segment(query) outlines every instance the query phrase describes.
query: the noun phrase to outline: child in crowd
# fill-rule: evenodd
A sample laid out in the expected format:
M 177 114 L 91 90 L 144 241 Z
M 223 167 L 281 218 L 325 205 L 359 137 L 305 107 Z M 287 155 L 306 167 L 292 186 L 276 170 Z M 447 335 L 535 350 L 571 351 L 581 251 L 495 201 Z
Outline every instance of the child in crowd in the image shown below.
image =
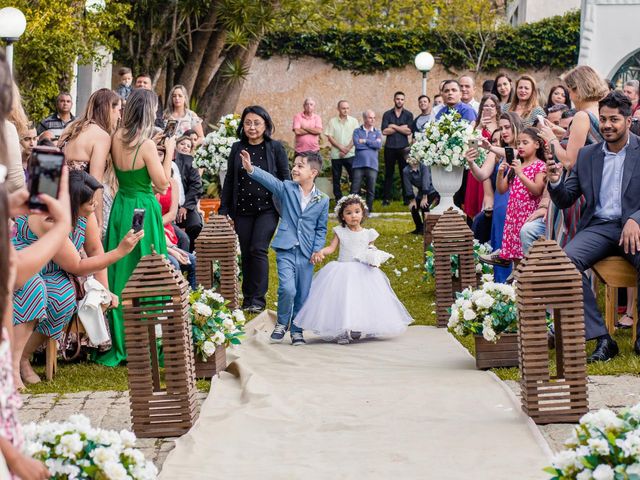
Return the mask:
M 249 153 L 244 149 L 240 154 L 243 167 L 250 176 L 269 190 L 280 204 L 280 224 L 271 245 L 276 252 L 276 259 L 279 283 L 278 292 L 277 323 L 271 335 L 271 342 L 278 343 L 282 341 L 288 328 L 290 327 L 292 345 L 303 345 L 305 342 L 301 328 L 292 322 L 300 310 L 308 295 L 313 275 L 313 265 L 324 258 L 319 253 L 325 242 L 327 227 L 329 200 L 328 196 L 317 189 L 314 182 L 322 168 L 322 157 L 316 152 L 303 152 L 296 155 L 291 173 L 292 180 L 281 181 L 266 171 L 252 165 Z
M 118 72 L 120 83 L 116 89 L 116 93 L 122 98 L 124 104 L 133 90 L 132 83 L 133 79 L 132 74 L 132 70 L 127 67 L 123 67 L 118 70 Z
M 183 134 L 183 136 L 187 136 L 191 139 L 192 145 L 191 155 L 194 155 L 197 148 L 196 148 L 198 137 L 199 139 L 197 132 L 192 129 L 188 129 L 190 130 L 186 130 Z
M 193 155 L 193 142 L 190 136 L 184 135 L 177 140 L 176 145 L 176 152 L 186 155 Z
M 430 167 L 426 166 L 416 159 L 412 158 L 408 158 L 407 163 L 402 172 L 402 180 L 404 184 L 404 190 L 407 194 L 405 200 L 408 204 L 415 226 L 415 230 L 410 233 L 414 234 L 423 234 L 423 213 L 428 212 L 431 204 L 439 201 L 439 195 L 432 184 Z M 413 186 L 418 189 L 417 194 L 413 195 Z
M 361 262 L 364 255 L 379 235 L 374 229 L 363 228 L 362 224 L 367 214 L 367 206 L 360 196 L 352 194 L 341 199 L 335 209 L 340 225 L 333 228 L 335 234 L 330 244 L 317 253 L 318 261 L 332 253 L 340 246 L 338 261 L 330 263 L 320 270 L 314 279 L 308 299 L 294 320 L 295 325 L 315 332 L 324 337 L 335 338 L 339 344 L 347 344 L 363 335 L 390 336 L 401 334 L 413 320 L 392 289 L 386 276 L 379 268 Z
M 520 231 L 526 220 L 537 208 L 545 187 L 546 168 L 544 146 L 544 142 L 538 137 L 539 129 L 530 127 L 525 129 L 517 136 L 517 156 L 510 165 L 503 159 L 498 169 L 497 188 L 498 192 L 502 194 L 509 191 L 509 196 L 500 257 L 506 260 L 512 260 L 515 267 L 523 255 L 522 247 L 520 239 Z M 509 169 L 509 175 L 504 174 Z

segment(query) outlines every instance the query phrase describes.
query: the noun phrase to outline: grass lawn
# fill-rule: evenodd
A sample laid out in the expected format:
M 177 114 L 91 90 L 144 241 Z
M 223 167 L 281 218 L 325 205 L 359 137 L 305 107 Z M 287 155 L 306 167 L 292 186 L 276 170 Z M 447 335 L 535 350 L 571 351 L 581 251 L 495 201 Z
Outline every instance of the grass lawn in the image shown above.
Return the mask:
M 369 219 L 365 225 L 375 229 L 381 234 L 376 243 L 377 247 L 394 254 L 395 258 L 383 265 L 382 269 L 388 277 L 394 290 L 415 320 L 416 325 L 435 325 L 434 283 L 423 279 L 423 268 L 422 237 L 407 233 L 414 228 L 411 217 L 403 215 Z M 41 383 L 29 388 L 28 393 L 62 393 L 89 390 L 128 390 L 126 367 L 109 368 L 90 363 L 80 363 L 70 364 L 60 361 L 58 372 L 54 381 Z M 623 330 L 614 336 L 620 348 L 621 354 L 609 363 L 588 365 L 588 373 L 600 375 L 633 374 L 640 372 L 640 358 L 633 353 L 630 330 Z M 267 298 L 267 307 L 276 310 L 277 293 L 277 275 L 274 252 L 270 251 L 270 286 Z M 500 378 L 517 380 L 519 375 L 518 368 L 493 370 Z M 374 207 L 374 211 L 405 211 L 405 207 L 399 202 L 394 202 L 391 206 L 380 208 Z M 473 354 L 473 339 L 469 337 L 457 338 Z M 200 380 L 197 386 L 202 390 L 208 390 L 209 382 Z M 338 222 L 330 219 L 328 241 L 332 235 L 331 230 Z M 44 367 L 35 368 L 44 377 Z M 553 358 L 555 351 L 550 354 L 552 369 L 554 363 Z M 589 343 L 588 351 L 592 351 L 594 342 Z M 329 260 L 334 259 L 338 254 L 334 254 Z

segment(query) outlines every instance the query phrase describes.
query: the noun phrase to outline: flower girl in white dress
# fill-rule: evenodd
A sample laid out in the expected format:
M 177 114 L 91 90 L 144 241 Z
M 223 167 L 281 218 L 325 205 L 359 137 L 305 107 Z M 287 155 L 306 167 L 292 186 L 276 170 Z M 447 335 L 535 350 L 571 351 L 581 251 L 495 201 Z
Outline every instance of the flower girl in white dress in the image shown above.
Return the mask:
M 362 336 L 392 336 L 401 334 L 413 320 L 392 289 L 386 276 L 377 266 L 392 255 L 375 249 L 372 242 L 380 235 L 373 229 L 362 228 L 362 223 L 367 213 L 366 204 L 360 196 L 353 194 L 342 198 L 338 203 L 335 210 L 341 225 L 333 228 L 334 236 L 330 244 L 316 253 L 312 260 L 316 263 L 323 260 L 325 256 L 334 252 L 340 246 L 338 262 L 332 261 L 320 270 L 313 279 L 308 298 L 294 320 L 295 324 L 303 329 L 310 330 L 326 338 L 336 339 L 340 344 L 345 344 Z

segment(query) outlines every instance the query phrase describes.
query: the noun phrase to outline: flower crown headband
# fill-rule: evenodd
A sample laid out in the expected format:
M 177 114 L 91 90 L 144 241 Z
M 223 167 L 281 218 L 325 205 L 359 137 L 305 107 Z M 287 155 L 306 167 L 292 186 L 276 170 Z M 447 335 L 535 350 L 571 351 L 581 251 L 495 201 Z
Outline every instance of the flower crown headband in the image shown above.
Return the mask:
M 341 208 L 347 201 L 352 200 L 357 200 L 362 207 L 365 214 L 368 214 L 368 208 L 363 198 L 356 194 L 351 194 L 342 197 L 336 204 L 334 212 L 338 217 Z

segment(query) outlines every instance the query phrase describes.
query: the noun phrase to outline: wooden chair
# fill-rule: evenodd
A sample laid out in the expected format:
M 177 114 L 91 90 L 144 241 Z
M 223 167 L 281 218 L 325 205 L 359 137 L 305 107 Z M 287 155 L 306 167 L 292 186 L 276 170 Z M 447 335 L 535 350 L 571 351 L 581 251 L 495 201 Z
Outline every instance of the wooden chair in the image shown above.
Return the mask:
M 57 369 L 58 341 L 52 338 L 48 338 L 46 345 L 46 355 L 45 377 L 47 381 L 51 381 L 54 377 Z M 80 340 L 80 334 L 85 334 L 86 332 L 82 324 L 75 313 L 70 323 L 77 322 L 77 330 L 73 333 L 76 333 L 78 337 L 78 343 Z M 66 332 L 69 333 L 71 329 Z
M 609 333 L 612 334 L 615 329 L 617 305 L 617 294 L 618 288 L 634 288 L 633 309 L 631 315 L 633 319 L 633 325 L 632 330 L 633 340 L 634 344 L 636 340 L 636 329 L 638 321 L 637 300 L 637 272 L 633 266 L 624 258 L 619 256 L 613 256 L 603 259 L 591 267 L 596 275 L 605 285 L 605 324 Z

